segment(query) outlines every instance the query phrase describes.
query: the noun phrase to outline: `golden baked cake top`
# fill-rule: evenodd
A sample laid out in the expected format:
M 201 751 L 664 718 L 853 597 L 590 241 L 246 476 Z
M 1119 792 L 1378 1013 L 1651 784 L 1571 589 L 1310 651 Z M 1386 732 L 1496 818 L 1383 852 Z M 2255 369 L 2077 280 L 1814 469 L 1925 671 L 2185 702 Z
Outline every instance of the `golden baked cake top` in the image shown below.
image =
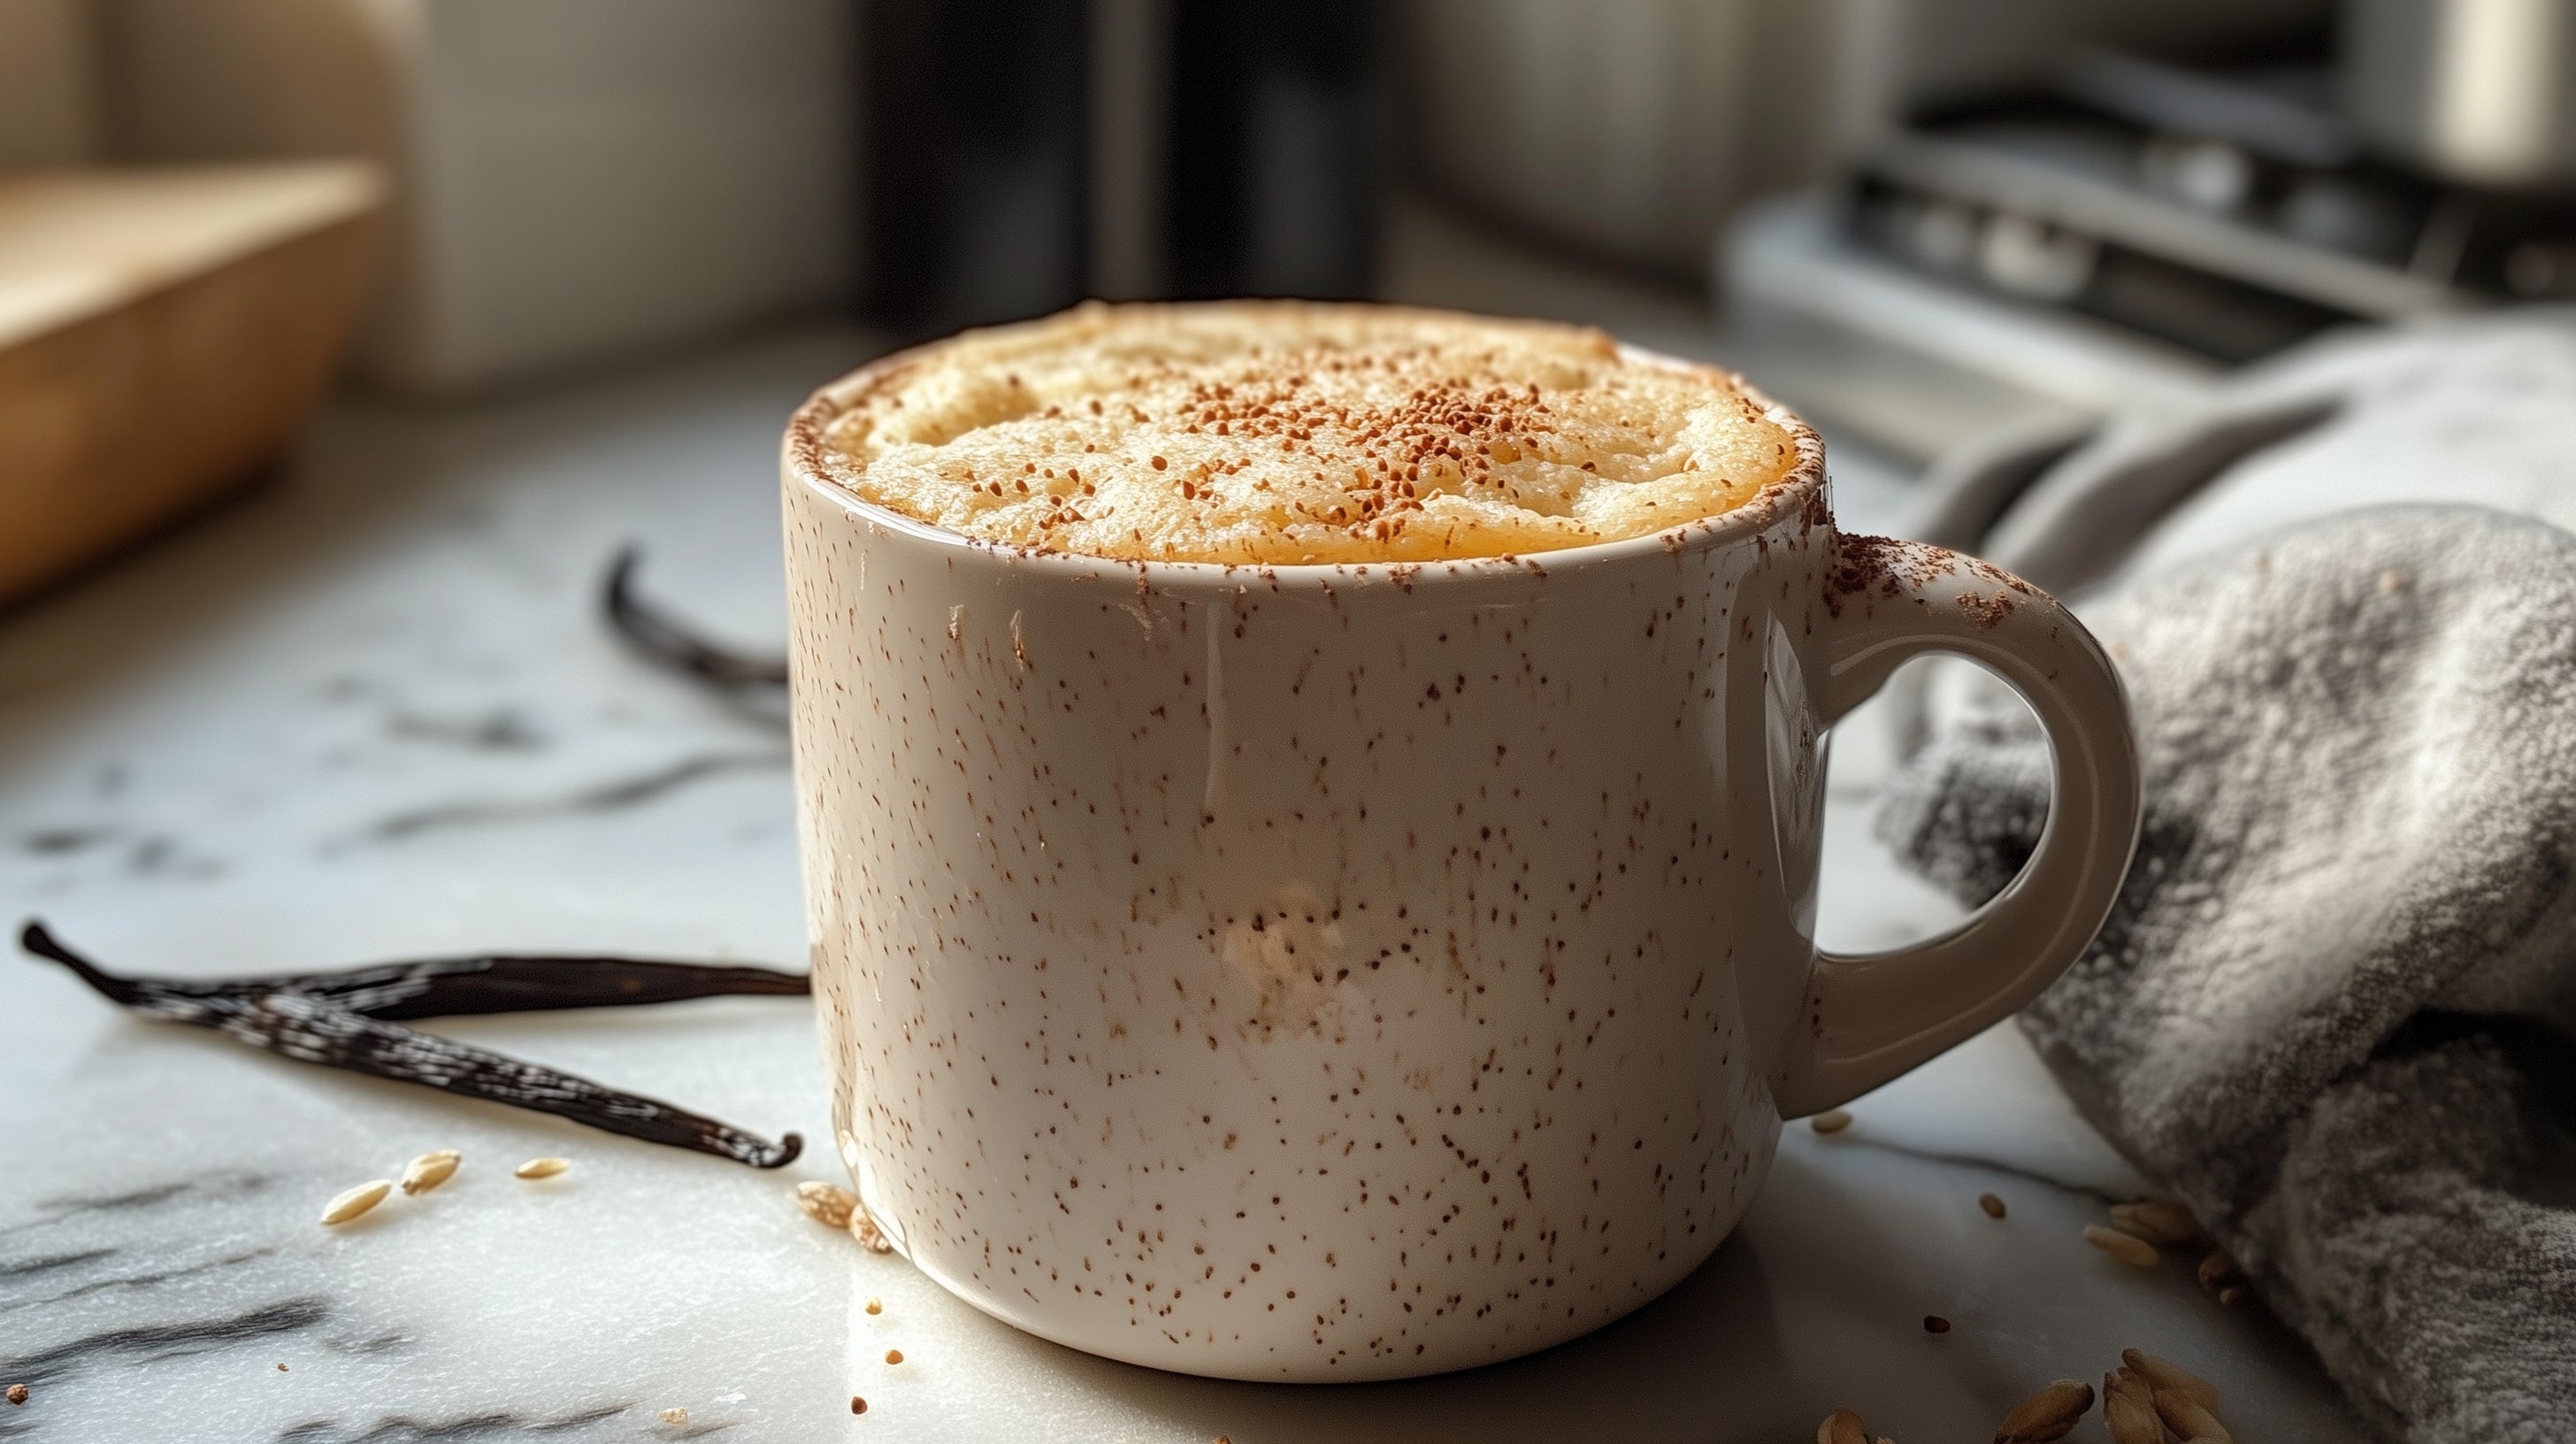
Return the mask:
M 967 333 L 900 356 L 843 384 L 816 448 L 823 473 L 861 498 L 950 531 L 993 542 L 1122 559 L 1257 564 L 1422 561 L 1544 551 L 1644 535 L 1736 508 L 1799 464 L 1794 435 L 1723 372 L 1630 359 L 1597 330 L 1422 310 L 1294 302 L 1086 305 L 1042 320 Z

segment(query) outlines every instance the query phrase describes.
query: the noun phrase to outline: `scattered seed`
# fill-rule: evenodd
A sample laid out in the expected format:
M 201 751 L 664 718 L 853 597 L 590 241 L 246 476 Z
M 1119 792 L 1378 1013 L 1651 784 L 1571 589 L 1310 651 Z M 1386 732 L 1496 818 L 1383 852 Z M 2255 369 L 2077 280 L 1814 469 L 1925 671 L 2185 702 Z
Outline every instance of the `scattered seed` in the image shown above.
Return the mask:
M 560 1157 L 541 1157 L 525 1161 L 514 1170 L 515 1177 L 525 1180 L 543 1179 L 561 1174 L 570 1167 L 570 1160 Z
M 2231 1256 L 2221 1250 L 2213 1250 L 2202 1259 L 2195 1273 L 2204 1288 L 2219 1288 L 2241 1279 L 2241 1273 Z
M 1922 1326 L 1926 1332 L 1937 1335 L 1948 1333 L 1952 1327 L 1951 1321 L 1945 1317 L 1935 1314 L 1930 1314 L 1923 1317 Z
M 2115 1205 L 2110 1210 L 2111 1220 L 2116 1227 L 2157 1244 L 2179 1245 L 2202 1241 L 2206 1236 L 2198 1220 L 2187 1207 L 2175 1201 L 2156 1199 Z
M 900 1365 L 905 1358 L 899 1349 L 889 1349 L 884 1356 L 884 1362 L 889 1365 Z
M 863 1206 L 856 1206 L 852 1213 L 847 1227 L 862 1247 L 872 1253 L 883 1254 L 893 1252 L 893 1245 Z
M 794 1191 L 797 1204 L 809 1217 L 827 1226 L 838 1229 L 849 1228 L 859 1200 L 851 1191 L 827 1182 L 807 1181 L 798 1184 Z
M 321 1222 L 327 1226 L 342 1224 L 363 1215 L 381 1203 L 390 1193 L 394 1185 L 389 1180 L 374 1180 L 346 1190 L 332 1198 L 321 1215 Z
M 1818 1135 L 1831 1135 L 1846 1130 L 1854 1119 L 1848 1111 L 1837 1108 L 1813 1116 L 1810 1120 L 1811 1129 Z
M 2238 1307 L 2247 1295 L 2246 1286 L 2232 1284 L 2220 1288 L 2217 1293 L 2217 1300 L 2223 1307 L 2232 1308 Z
M 2151 1393 L 2155 1411 L 2175 1434 L 2192 1444 L 2234 1444 L 2232 1436 L 2207 1408 L 2189 1394 L 2179 1389 L 2157 1388 Z
M 2021 1402 L 2001 1421 L 1993 1437 L 1996 1444 L 2046 1444 L 2064 1437 L 2091 1408 L 2095 1396 L 2092 1387 L 2073 1380 L 2057 1380 Z
M 418 1156 L 406 1166 L 399 1184 L 405 1194 L 415 1196 L 436 1188 L 456 1172 L 461 1162 L 461 1154 L 455 1149 L 431 1151 Z
M 2149 1402 L 2151 1390 L 2144 1377 L 2125 1363 L 2105 1375 L 2107 1392 L 2125 1395 L 2141 1402 Z
M 673 1407 L 660 1410 L 659 1417 L 663 1423 L 676 1426 L 686 1424 L 689 1417 L 688 1409 L 682 1407 Z
M 881 1314 L 883 1310 L 882 1300 L 871 1298 L 865 1302 L 865 1312 L 872 1316 Z
M 2133 1373 L 2124 1369 L 2105 1374 L 2103 1402 L 2107 1427 L 2113 1444 L 2165 1444 L 2164 1429 L 2142 1381 Z
M 1853 1410 L 1844 1408 L 1837 1410 L 1821 1422 L 1816 1433 L 1816 1444 L 1870 1444 L 1860 1416 Z
M 287 1364 L 283 1362 L 279 1362 L 275 1365 L 277 1372 L 284 1373 L 290 1372 Z
M 2170 1360 L 2133 1348 L 2122 1351 L 2123 1364 L 2142 1378 L 2151 1389 L 2176 1391 L 2190 1397 L 2204 1408 L 2213 1411 L 2219 1407 L 2220 1395 L 2215 1386 Z
M 1980 1195 L 1977 1201 L 1982 1211 L 1991 1218 L 2000 1220 L 2007 1216 L 2007 1207 L 2005 1201 L 1996 1193 L 1988 1192 Z
M 27 1403 L 31 1393 L 24 1383 L 15 1383 L 8 1386 L 5 1393 L 6 1400 L 13 1406 L 22 1406 Z
M 868 1406 L 864 1398 L 853 1394 L 850 1401 L 850 1412 L 854 1415 L 862 1415 L 866 1413 Z
M 2081 1233 L 2085 1241 L 2105 1253 L 2125 1263 L 2142 1268 L 2152 1268 L 2159 1262 L 2159 1254 L 2152 1244 L 2133 1235 L 2097 1225 L 2087 1225 Z

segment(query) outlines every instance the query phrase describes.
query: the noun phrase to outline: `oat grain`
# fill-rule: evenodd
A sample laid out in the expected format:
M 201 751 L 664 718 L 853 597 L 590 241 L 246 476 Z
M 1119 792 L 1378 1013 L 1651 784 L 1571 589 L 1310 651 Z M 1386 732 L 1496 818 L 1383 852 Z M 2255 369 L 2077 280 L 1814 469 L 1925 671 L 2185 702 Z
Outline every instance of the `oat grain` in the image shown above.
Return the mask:
M 2214 1385 L 2173 1361 L 2133 1348 L 2123 1350 L 2122 1359 L 2126 1368 L 2136 1373 L 2152 1389 L 2177 1391 L 2193 1399 L 2205 1409 L 2215 1411 L 2220 1405 L 2220 1394 Z
M 858 1207 L 858 1197 L 848 1190 L 827 1182 L 807 1181 L 798 1184 L 794 1191 L 795 1200 L 802 1211 L 818 1222 L 833 1228 L 848 1228 Z
M 1815 1436 L 1816 1444 L 1870 1444 L 1860 1416 L 1853 1410 L 1844 1408 L 1837 1410 L 1820 1423 Z
M 2152 1244 L 2131 1234 L 2097 1225 L 2087 1225 L 2082 1232 L 2084 1240 L 2100 1251 L 2124 1263 L 2141 1268 L 2153 1268 L 2161 1256 Z
M 2207 1236 L 2198 1220 L 2186 1206 L 2172 1200 L 2153 1199 L 2138 1202 L 2115 1205 L 2109 1210 L 2114 1227 L 2160 1245 L 2182 1245 L 2200 1241 Z
M 2233 1437 L 2208 1409 L 2191 1395 L 2179 1389 L 2156 1388 L 2151 1396 L 2156 1413 L 2176 1435 L 2192 1444 L 2234 1444 Z
M 456 1172 L 461 1162 L 459 1150 L 445 1149 L 424 1153 L 414 1158 L 405 1168 L 400 1183 L 401 1190 L 408 1196 L 417 1196 L 439 1186 Z
M 861 1204 L 854 1208 L 848 1224 L 849 1230 L 861 1246 L 869 1252 L 879 1254 L 891 1253 L 894 1245 Z
M 2049 1444 L 2066 1436 L 2090 1409 L 2096 1397 L 2091 1386 L 2072 1380 L 2057 1380 L 2022 1401 L 2005 1417 L 1994 1434 L 1994 1444 Z
M 379 1179 L 346 1190 L 332 1198 L 321 1215 L 321 1222 L 327 1226 L 334 1226 L 354 1220 L 373 1209 L 389 1195 L 394 1186 L 391 1181 Z
M 2164 1427 L 2148 1396 L 2113 1385 L 2118 1375 L 2107 1375 L 2103 1403 L 2107 1428 L 2113 1444 L 2165 1444 Z

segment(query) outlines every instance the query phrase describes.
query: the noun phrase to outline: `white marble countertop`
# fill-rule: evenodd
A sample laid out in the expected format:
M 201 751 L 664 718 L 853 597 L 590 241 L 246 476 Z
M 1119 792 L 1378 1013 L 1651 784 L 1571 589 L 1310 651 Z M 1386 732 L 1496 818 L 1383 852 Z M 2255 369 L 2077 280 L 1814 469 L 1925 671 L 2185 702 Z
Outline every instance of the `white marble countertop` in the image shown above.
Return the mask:
M 2176 1259 L 2149 1274 L 2106 1260 L 2077 1231 L 2141 1184 L 2070 1111 L 2014 1032 L 2001 1029 L 1858 1104 L 1847 1134 L 1788 1133 L 1773 1178 L 1741 1232 L 1675 1293 L 1603 1333 L 1516 1364 L 1409 1384 L 1310 1387 L 1209 1383 L 1104 1362 L 1017 1335 L 798 1213 L 789 1185 L 831 1175 L 826 1149 L 771 1174 L 254 1053 L 208 1032 L 129 1020 L 52 967 L 8 956 L 0 971 L 0 1383 L 27 1382 L 29 1402 L 0 1409 L 0 1438 L 67 1444 L 687 1438 L 922 1441 L 1792 1440 L 1845 1404 L 1900 1441 L 1984 1438 L 2010 1403 L 2053 1376 L 2097 1377 L 2127 1344 L 2172 1355 L 2219 1383 L 2240 1440 L 2357 1435 L 2305 1349 L 2257 1310 L 2221 1310 Z M 0 901 L 116 967 L 203 975 L 317 967 L 484 948 L 602 950 L 799 963 L 802 951 L 781 725 L 636 662 L 598 624 L 594 589 L 619 542 L 648 546 L 647 586 L 756 648 L 775 648 L 782 624 L 772 473 L 776 428 L 803 391 L 866 355 L 864 337 L 830 332 L 771 341 L 548 398 L 454 415 L 337 405 L 274 485 L 132 562 L 0 623 Z M 740 999 L 433 1026 L 769 1132 L 826 1130 L 812 1023 L 801 1001 Z M 1839 758 L 1823 910 L 1828 943 L 1877 946 L 1934 926 L 1949 907 L 1887 863 L 1865 836 L 1872 764 L 1853 735 Z M 327 1197 L 435 1146 L 466 1153 L 454 1182 L 336 1230 L 315 1223 Z M 509 1168 L 538 1153 L 575 1160 L 560 1179 L 524 1184 Z M 1889 494 L 1846 477 L 1844 508 L 1866 526 Z M 1986 1189 L 2011 1203 L 2003 1222 L 1977 1210 Z

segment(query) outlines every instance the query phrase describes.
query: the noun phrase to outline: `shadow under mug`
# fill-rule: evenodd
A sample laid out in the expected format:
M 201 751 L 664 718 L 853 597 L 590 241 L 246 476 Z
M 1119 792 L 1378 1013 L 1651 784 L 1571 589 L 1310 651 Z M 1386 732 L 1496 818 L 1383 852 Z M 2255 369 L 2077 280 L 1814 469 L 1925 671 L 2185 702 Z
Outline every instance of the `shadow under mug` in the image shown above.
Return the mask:
M 2136 751 L 2118 678 L 2090 636 L 2053 599 L 1990 567 L 1926 545 L 1841 536 L 1831 521 L 1821 440 L 1779 408 L 1799 450 L 1793 474 L 1739 509 L 1644 538 L 1531 555 L 1405 565 L 1231 566 L 1109 560 L 976 543 L 864 503 L 823 476 L 820 429 L 900 356 L 818 391 L 788 430 L 783 479 L 800 845 L 838 1148 L 868 1209 L 912 1262 L 965 1301 L 1070 1347 L 1166 1369 L 1241 1379 L 1365 1381 L 1510 1359 L 1600 1327 L 1665 1292 L 1704 1261 L 1741 1217 L 1768 1169 L 1782 1120 L 1829 1108 L 1905 1072 L 2020 1007 L 2079 956 L 2115 899 L 2138 827 Z M 1963 654 L 2019 690 L 2051 739 L 2056 791 L 2042 842 L 2016 882 L 1951 934 L 1883 955 L 1820 955 L 1813 942 L 1823 790 L 1817 737 L 1911 656 Z

